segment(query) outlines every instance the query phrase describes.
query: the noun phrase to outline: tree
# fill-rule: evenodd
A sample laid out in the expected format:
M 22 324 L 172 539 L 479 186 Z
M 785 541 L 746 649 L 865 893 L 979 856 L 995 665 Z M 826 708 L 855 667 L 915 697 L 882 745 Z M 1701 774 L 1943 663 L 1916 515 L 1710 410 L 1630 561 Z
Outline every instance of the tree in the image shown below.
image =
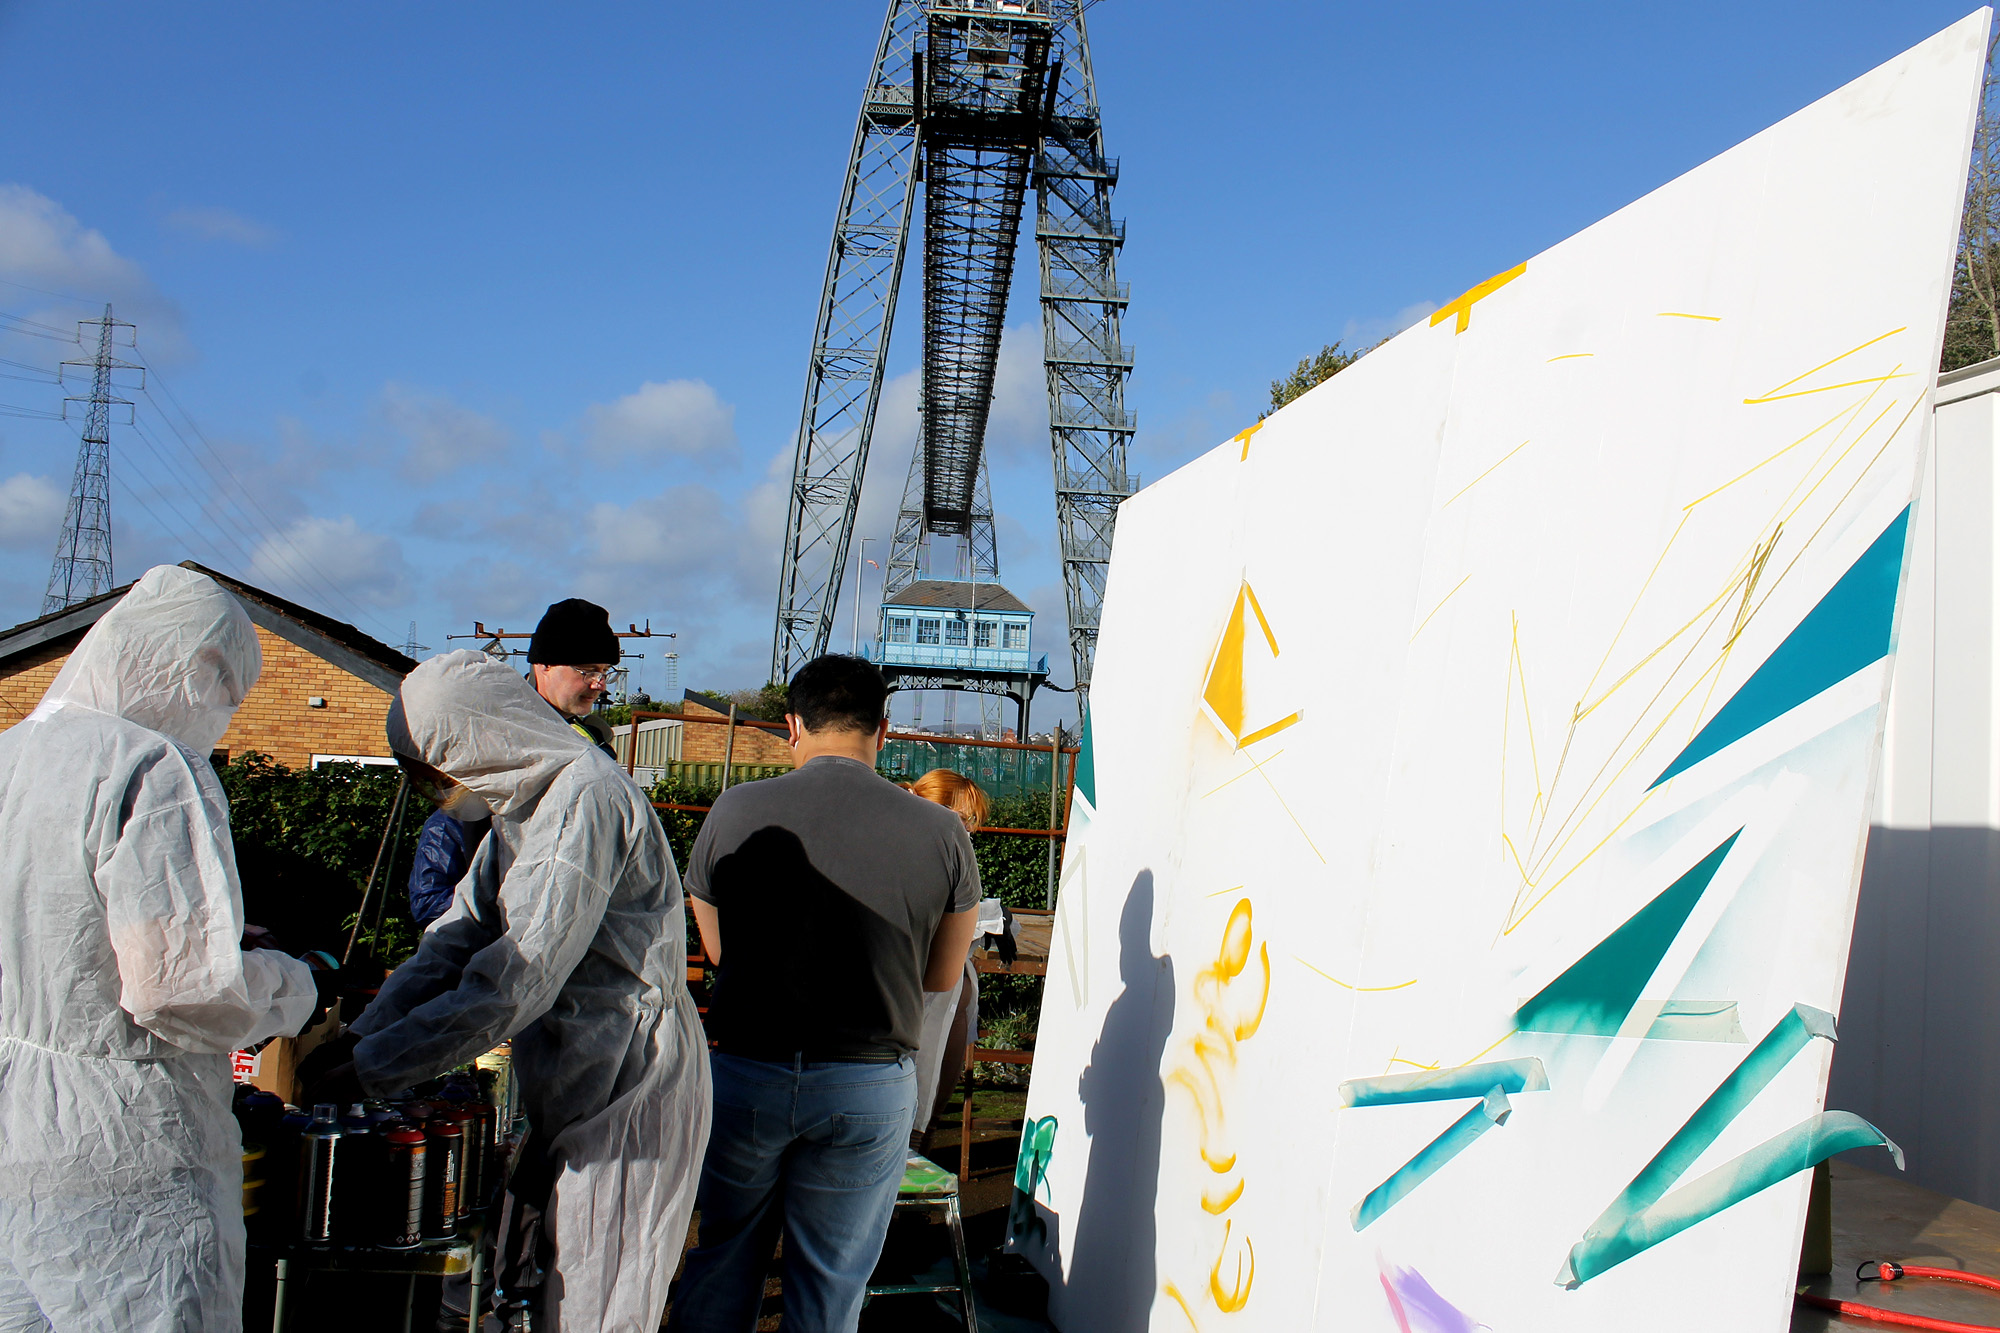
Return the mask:
M 1989 49 L 1980 116 L 1975 132 L 1968 186 L 1939 369 L 1949 371 L 2000 355 L 2000 97 L 1996 97 L 1994 55 L 2000 32 L 1996 32 Z
M 1353 364 L 1373 348 L 1347 352 L 1337 341 L 1322 348 L 1319 353 L 1301 360 L 1296 368 L 1286 377 L 1272 381 L 1270 405 L 1260 416 L 1261 420 Z

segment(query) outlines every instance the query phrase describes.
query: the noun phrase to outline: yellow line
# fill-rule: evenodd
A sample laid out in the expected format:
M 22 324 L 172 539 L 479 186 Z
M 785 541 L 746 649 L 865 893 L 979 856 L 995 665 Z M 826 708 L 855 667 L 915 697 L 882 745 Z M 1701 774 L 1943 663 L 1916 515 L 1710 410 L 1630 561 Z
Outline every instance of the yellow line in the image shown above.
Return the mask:
M 1468 574 L 1429 612 L 1409 638 L 1412 642 L 1459 589 L 1460 590 L 1469 580 L 1472 575 Z
M 1246 756 L 1264 779 L 1281 807 L 1292 821 L 1322 864 L 1326 864 L 1326 859 L 1313 842 L 1303 825 L 1287 804 L 1275 784 L 1264 772 L 1262 764 L 1246 752 L 1238 751 Z
M 1688 520 L 1685 511 L 1681 521 L 1662 549 L 1610 643 L 1598 667 L 1582 693 L 1587 698 L 1609 661 L 1638 607 L 1643 601 L 1652 582 Z
M 1473 479 L 1440 506 L 1440 511 L 1454 502 L 1527 446 L 1530 441 L 1525 440 Z
M 1453 1068 L 1462 1067 L 1476 1063 L 1513 1037 L 1518 1034 L 1518 1029 L 1510 1031 L 1501 1038 L 1467 1060 L 1462 1062 Z
M 1251 775 L 1255 768 L 1248 768 L 1203 795 L 1201 799 L 1206 799 L 1243 778 Z M 1265 762 L 1269 762 L 1280 756 L 1284 751 L 1278 750 L 1265 757 Z
M 1897 328 L 1857 346 L 1777 386 L 1766 394 L 1766 400 L 1776 395 L 1781 391 L 1855 353 L 1906 330 L 1906 326 Z
M 1581 359 L 1594 357 L 1593 353 L 1578 353 L 1574 354 L 1565 354 L 1549 358 L 1546 363 L 1553 363 L 1559 361 L 1571 359 Z
M 1351 991 L 1366 993 L 1394 991 L 1414 986 L 1420 979 L 1414 978 L 1406 982 L 1388 986 L 1359 986 L 1348 983 L 1316 967 L 1297 955 L 1292 955 L 1294 959 L 1309 970 L 1343 988 Z
M 1758 398 L 1747 398 L 1742 401 L 1746 405 L 1755 405 L 1868 384 L 1881 384 L 1891 379 L 1911 377 L 1907 374 L 1893 374 L 1844 382 L 1781 394 L 1773 394 Z
M 1711 322 L 1721 322 L 1721 317 L 1710 316 L 1683 312 L 1657 312 L 1656 317 L 1669 317 Z
M 1733 478 L 1685 505 L 1683 510 L 1690 510 L 1753 474 L 1811 438 L 1844 416 L 1852 414 L 1855 409 L 1850 405 L 1841 409 L 1807 433 Z
M 1242 892 L 1244 888 L 1243 884 L 1210 893 L 1204 896 L 1212 898 L 1234 893 Z

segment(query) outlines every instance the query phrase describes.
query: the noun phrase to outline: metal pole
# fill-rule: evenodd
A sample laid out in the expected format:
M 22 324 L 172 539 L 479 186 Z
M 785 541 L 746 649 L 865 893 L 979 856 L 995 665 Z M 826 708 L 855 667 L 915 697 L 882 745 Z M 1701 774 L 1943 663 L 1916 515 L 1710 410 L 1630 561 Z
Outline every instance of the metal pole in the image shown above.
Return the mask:
M 379 941 L 379 933 L 390 892 L 389 881 L 393 879 L 400 851 L 400 845 L 407 809 L 407 792 L 394 815 L 394 836 L 391 843 L 383 890 L 377 899 L 377 908 L 371 930 Z
M 850 655 L 858 655 L 859 605 L 863 573 L 866 563 L 866 546 L 875 539 L 863 537 L 860 541 L 860 550 L 857 558 L 853 610 L 852 637 Z
M 399 773 L 399 785 L 392 803 L 389 820 L 384 829 L 361 902 L 357 910 L 355 922 L 341 960 L 343 968 L 347 963 L 355 946 L 382 861 L 390 842 L 392 832 L 398 827 L 404 797 L 408 787 L 407 776 Z
M 720 790 L 726 791 L 730 784 L 735 729 L 736 725 L 737 704 L 731 703 L 728 713 L 728 730 L 725 743 L 725 750 Z
M 1049 810 L 1049 827 L 1052 833 L 1048 840 L 1047 882 L 1044 907 L 1053 910 L 1057 876 L 1057 864 L 1056 839 L 1052 832 L 1056 828 L 1058 794 L 1060 787 L 1061 748 L 1063 729 L 1058 721 L 1052 728 L 1051 755 L 1051 780 Z

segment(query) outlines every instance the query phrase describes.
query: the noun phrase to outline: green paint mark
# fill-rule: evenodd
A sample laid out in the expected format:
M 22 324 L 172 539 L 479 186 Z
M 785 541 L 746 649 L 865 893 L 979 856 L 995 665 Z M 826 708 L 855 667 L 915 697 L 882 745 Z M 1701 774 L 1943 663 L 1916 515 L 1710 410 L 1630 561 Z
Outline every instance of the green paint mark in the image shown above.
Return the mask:
M 1901 1151 L 1869 1123 L 1847 1112 L 1832 1111 L 1811 1118 L 1743 1154 L 1670 1195 L 1665 1193 L 1778 1073 L 1814 1038 L 1835 1039 L 1832 1016 L 1809 1006 L 1795 1005 L 1693 1114 L 1592 1225 L 1572 1250 L 1558 1282 L 1573 1288 L 1669 1237 L 1841 1151 L 1870 1144 L 1888 1146 L 1901 1166 Z
M 1652 784 L 1654 788 L 1879 659 L 1888 653 L 1910 509 L 1906 507 Z
M 1078 753 L 1074 758 L 1073 781 L 1075 794 L 1081 797 L 1089 809 L 1094 812 L 1096 804 L 1094 760 L 1091 720 L 1086 712 Z
M 1022 1142 L 1018 1153 L 1014 1187 L 1009 1209 L 1008 1226 L 1010 1239 L 1033 1239 L 1039 1244 L 1046 1244 L 1046 1223 L 1037 1211 L 1034 1201 L 1037 1191 L 1047 1192 L 1047 1171 L 1057 1130 L 1057 1117 L 1047 1116 L 1024 1123 Z
M 1615 1036 L 1738 837 L 1738 830 L 1536 995 L 1520 1005 L 1513 1024 L 1524 1032 Z
M 1511 1113 L 1511 1106 L 1502 1087 L 1496 1085 L 1488 1089 L 1480 1101 L 1352 1208 L 1349 1216 L 1354 1231 L 1363 1230 L 1496 1125 L 1503 1125 Z

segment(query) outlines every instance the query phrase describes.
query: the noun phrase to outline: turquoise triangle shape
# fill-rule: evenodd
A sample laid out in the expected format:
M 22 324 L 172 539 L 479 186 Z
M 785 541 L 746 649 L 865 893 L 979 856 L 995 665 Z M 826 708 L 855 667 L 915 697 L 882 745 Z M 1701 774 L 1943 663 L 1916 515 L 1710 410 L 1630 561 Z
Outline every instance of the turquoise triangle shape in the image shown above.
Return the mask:
M 1086 712 L 1078 752 L 1074 758 L 1073 781 L 1075 792 L 1094 810 L 1096 806 L 1094 756 L 1090 718 Z
M 1513 1023 L 1519 1031 L 1608 1036 L 1615 1035 L 1740 834 L 1738 830 L 1531 999 L 1521 1004 Z
M 1650 786 L 1655 787 L 1888 654 L 1909 514 L 1907 506 Z

